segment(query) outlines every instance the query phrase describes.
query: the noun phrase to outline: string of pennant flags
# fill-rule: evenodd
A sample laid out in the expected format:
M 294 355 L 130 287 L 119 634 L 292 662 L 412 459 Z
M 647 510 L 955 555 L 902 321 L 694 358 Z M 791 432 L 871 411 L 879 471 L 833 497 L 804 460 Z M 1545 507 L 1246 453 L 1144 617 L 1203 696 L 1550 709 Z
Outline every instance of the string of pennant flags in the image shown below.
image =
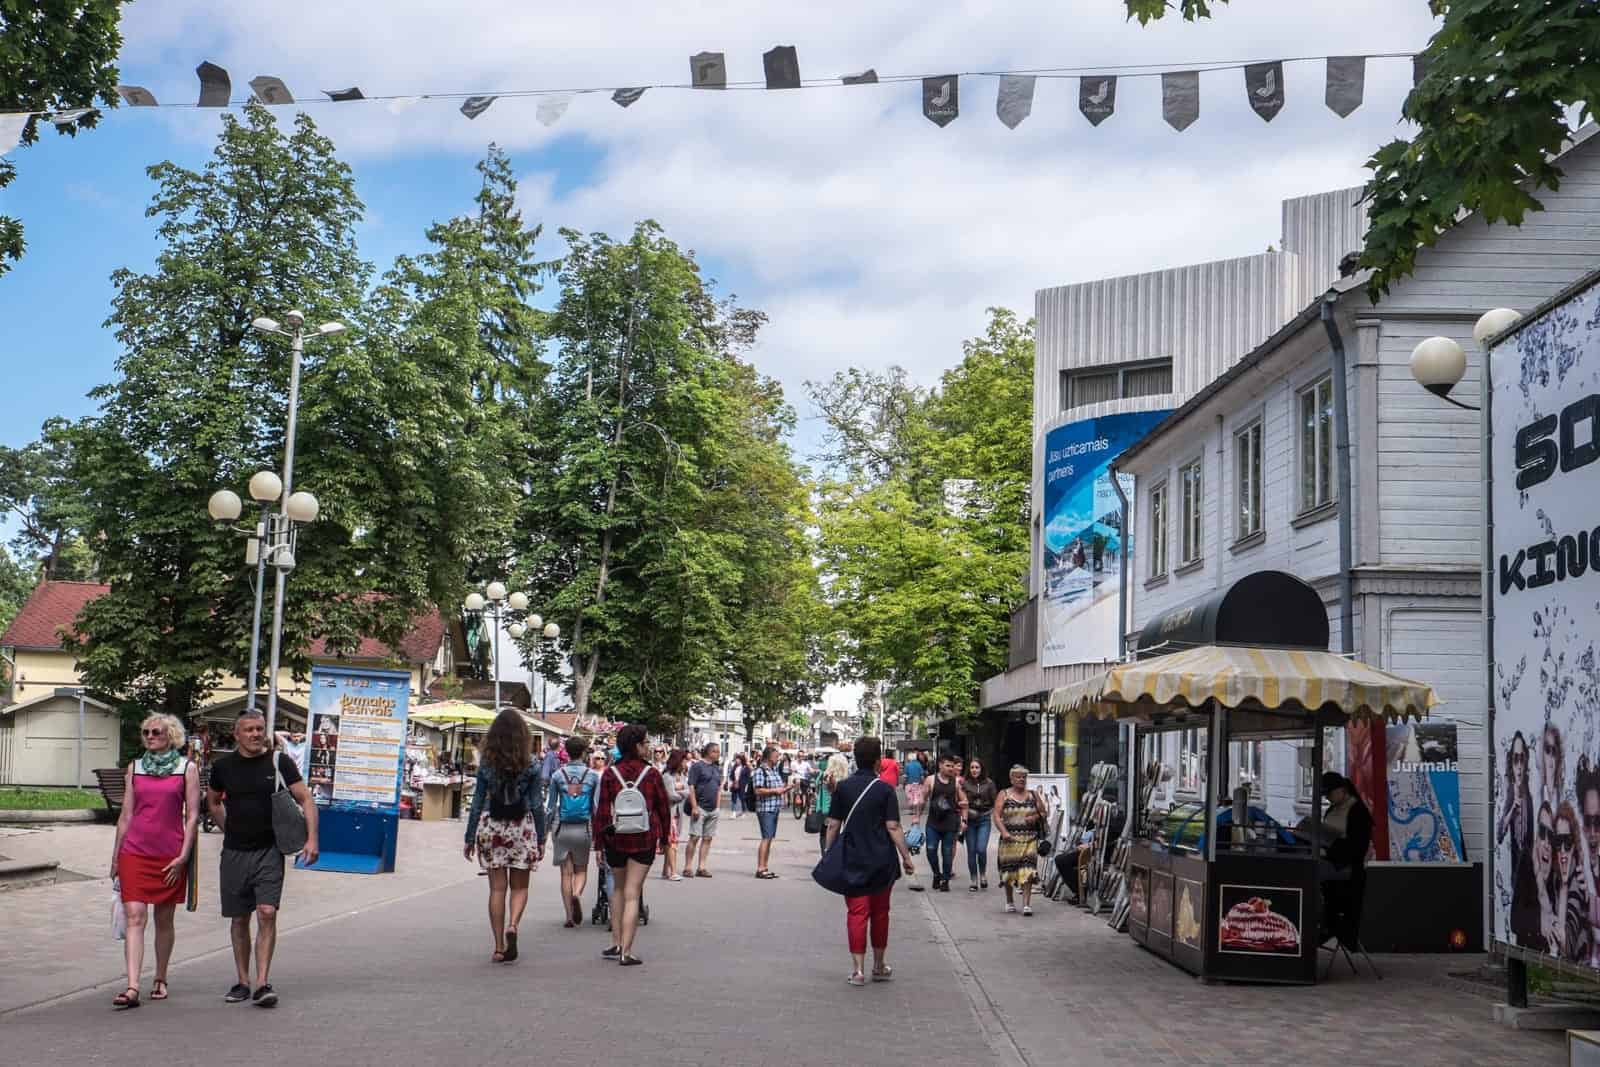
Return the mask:
M 1269 123 L 1286 104 L 1284 64 L 1323 61 L 1326 66 L 1324 103 L 1343 119 L 1362 105 L 1368 59 L 1410 59 L 1414 87 L 1427 75 L 1424 56 L 1403 52 L 1185 64 L 1180 70 L 1164 64 L 926 74 L 880 75 L 873 69 L 826 78 L 803 79 L 795 46 L 779 45 L 763 54 L 763 81 L 729 81 L 726 54 L 704 51 L 689 57 L 689 82 L 620 87 L 506 90 L 493 93 L 445 92 L 367 96 L 358 86 L 320 92 L 324 103 L 385 102 L 395 114 L 424 99 L 460 100 L 459 112 L 472 121 L 501 99 L 537 97 L 536 118 L 547 127 L 559 122 L 578 95 L 607 94 L 616 105 L 628 109 L 649 90 L 774 91 L 920 82 L 923 116 L 943 129 L 961 115 L 961 80 L 974 78 L 997 79 L 996 117 L 1011 130 L 1031 115 L 1038 80 L 1078 79 L 1079 111 L 1096 128 L 1115 113 L 1119 80 L 1152 77 L 1161 78 L 1163 119 L 1177 131 L 1184 131 L 1199 118 L 1201 73 L 1241 69 L 1249 107 Z M 268 106 L 301 104 L 281 78 L 262 75 L 249 80 L 250 97 L 234 102 L 231 76 L 225 69 L 208 61 L 195 68 L 200 87 L 196 103 L 160 104 L 150 89 L 120 84 L 116 91 L 125 105 L 136 108 L 225 108 L 254 102 Z M 68 126 L 95 109 L 85 107 L 52 112 L 0 111 L 0 156 L 15 148 L 29 122 L 37 118 Z

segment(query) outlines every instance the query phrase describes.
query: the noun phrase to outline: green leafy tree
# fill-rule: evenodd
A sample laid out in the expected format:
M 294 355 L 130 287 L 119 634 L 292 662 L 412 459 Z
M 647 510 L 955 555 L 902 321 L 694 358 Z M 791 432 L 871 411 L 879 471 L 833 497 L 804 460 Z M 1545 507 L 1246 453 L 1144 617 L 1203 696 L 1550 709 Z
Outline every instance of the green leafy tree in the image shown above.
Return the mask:
M 121 46 L 120 15 L 126 0 L 0 0 L 0 111 L 55 112 L 118 103 L 116 58 Z M 0 276 L 26 251 L 22 222 L 0 214 Z M 54 125 L 58 133 L 70 136 L 95 125 L 100 112 L 91 109 L 75 120 Z M 24 127 L 20 140 L 23 145 L 36 144 L 42 119 L 36 114 Z M 15 163 L 0 157 L 0 190 L 15 180 Z
M 15 527 L 11 546 L 19 559 L 36 561 L 44 579 L 83 580 L 91 578 L 96 570 L 93 554 L 82 535 L 87 523 L 87 508 L 71 477 L 71 427 L 65 420 L 53 418 L 46 421 L 41 439 L 20 449 L 0 446 L 0 509 L 8 513 Z
M 158 189 L 148 212 L 159 220 L 160 249 L 153 272 L 117 271 L 111 321 L 122 348 L 116 381 L 94 391 L 100 412 L 73 429 L 71 474 L 88 504 L 88 529 L 112 590 L 84 609 L 78 653 L 89 685 L 119 698 L 181 714 L 190 711 L 226 669 L 244 673 L 253 589 L 239 539 L 214 527 L 205 513 L 206 497 L 218 486 L 242 487 L 254 470 L 275 468 L 282 453 L 289 359 L 286 345 L 249 329 L 254 317 L 300 307 L 309 323 L 338 318 L 354 328 L 309 347 L 302 379 L 296 486 L 316 493 L 322 506 L 317 521 L 301 530 L 285 613 L 286 662 L 303 672 L 310 638 L 324 636 L 333 650 L 350 649 L 366 634 L 396 646 L 414 613 L 431 599 L 461 585 L 457 524 L 466 523 L 454 482 L 431 467 L 449 455 L 474 397 L 464 368 L 387 316 L 399 303 L 393 292 L 366 302 L 371 269 L 357 253 L 353 230 L 363 214 L 350 171 L 303 113 L 286 134 L 264 107 L 249 107 L 242 118 L 226 115 L 213 159 L 199 172 L 165 162 L 149 169 Z
M 1554 159 L 1572 137 L 1569 117 L 1575 109 L 1580 124 L 1593 116 L 1593 102 L 1600 96 L 1600 7 L 1591 0 L 1551 0 L 1534 4 L 1495 0 L 1428 0 L 1429 10 L 1443 22 L 1420 56 L 1427 74 L 1403 103 L 1402 115 L 1418 127 L 1412 140 L 1397 139 L 1380 148 L 1366 163 L 1372 175 L 1363 192 L 1371 219 L 1359 265 L 1373 270 L 1367 288 L 1375 302 L 1397 280 L 1413 272 L 1419 249 L 1431 246 L 1467 212 L 1488 221 L 1519 225 L 1527 213 L 1544 209 L 1535 194 L 1541 189 L 1559 189 L 1563 174 Z M 1130 15 L 1145 23 L 1175 9 L 1161 0 L 1125 0 Z M 1206 0 L 1183 0 L 1181 12 L 1188 19 L 1211 16 Z
M 946 717 L 973 714 L 980 682 L 1005 669 L 1010 608 L 1020 597 L 1028 562 L 1028 497 L 1031 475 L 1032 325 L 994 308 L 985 334 L 966 343 L 962 363 L 944 375 L 938 389 L 924 394 L 907 384 L 904 372 L 839 374 L 827 386 L 813 387 L 829 425 L 828 446 L 835 477 L 821 488 L 819 553 L 845 674 L 858 680 L 888 682 L 888 702 L 901 711 Z

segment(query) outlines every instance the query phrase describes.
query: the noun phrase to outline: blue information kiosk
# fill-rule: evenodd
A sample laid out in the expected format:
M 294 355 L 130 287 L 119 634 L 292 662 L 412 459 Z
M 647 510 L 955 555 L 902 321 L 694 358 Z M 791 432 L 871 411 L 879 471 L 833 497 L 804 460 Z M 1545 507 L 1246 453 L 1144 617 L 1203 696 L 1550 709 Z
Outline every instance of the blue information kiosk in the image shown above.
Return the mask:
M 410 691 L 410 674 L 404 671 L 313 666 L 309 712 L 309 772 L 306 778 L 318 805 L 320 857 L 311 870 L 369 874 L 394 871 L 396 862 L 400 796 Z

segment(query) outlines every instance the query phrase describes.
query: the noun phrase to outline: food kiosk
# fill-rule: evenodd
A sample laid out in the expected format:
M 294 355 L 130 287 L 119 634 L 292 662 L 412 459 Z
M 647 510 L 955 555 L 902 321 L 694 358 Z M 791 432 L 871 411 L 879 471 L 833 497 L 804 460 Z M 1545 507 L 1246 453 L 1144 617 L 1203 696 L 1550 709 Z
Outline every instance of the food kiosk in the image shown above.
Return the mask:
M 1138 778 L 1159 764 L 1161 735 L 1174 731 L 1196 731 L 1205 740 L 1197 800 L 1157 813 L 1133 812 L 1127 871 L 1128 931 L 1137 943 L 1204 979 L 1309 984 L 1316 980 L 1322 898 L 1319 872 L 1324 731 L 1363 717 L 1420 718 L 1438 702 L 1431 688 L 1329 653 L 1327 611 L 1315 590 L 1287 573 L 1261 572 L 1155 618 L 1139 636 L 1139 658 L 1053 692 L 1050 706 L 1059 713 L 1115 718 L 1133 723 L 1130 796 L 1150 795 Z M 1307 819 L 1292 830 L 1252 804 L 1229 761 L 1233 741 L 1291 740 L 1305 748 L 1312 789 Z

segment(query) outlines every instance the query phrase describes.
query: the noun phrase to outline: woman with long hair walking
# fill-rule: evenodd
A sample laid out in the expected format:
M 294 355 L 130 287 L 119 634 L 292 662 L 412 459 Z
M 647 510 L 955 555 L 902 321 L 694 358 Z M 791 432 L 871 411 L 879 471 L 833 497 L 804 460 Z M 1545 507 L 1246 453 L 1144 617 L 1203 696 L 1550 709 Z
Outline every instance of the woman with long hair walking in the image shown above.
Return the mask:
M 604 958 L 618 961 L 622 966 L 637 966 L 643 961 L 632 953 L 638 925 L 644 884 L 662 838 L 670 831 L 671 807 L 661 774 L 650 763 L 646 728 L 629 724 L 618 733 L 617 747 L 622 758 L 609 766 L 601 779 L 593 826 L 595 840 L 600 842 L 617 891 L 611 905 L 612 945 L 601 953 Z
M 1020 890 L 1022 897 L 1022 915 L 1031 917 L 1031 896 L 1036 878 L 1037 846 L 1047 821 L 1048 813 L 1046 802 L 1034 791 L 1028 788 L 1028 770 L 1020 765 L 1012 766 L 1009 775 L 1010 785 L 992 812 L 992 822 L 1001 839 L 997 857 L 997 863 L 1006 897 L 1006 913 L 1017 912 L 1013 892 Z
M 671 821 L 664 848 L 663 880 L 681 881 L 682 877 L 678 870 L 677 856 L 678 842 L 682 839 L 683 824 L 685 816 L 683 807 L 689 793 L 687 770 L 688 752 L 683 749 L 674 749 L 667 757 L 662 768 L 663 778 L 671 807 Z
M 520 712 L 509 707 L 495 716 L 479 752 L 480 763 L 466 829 L 464 852 L 466 860 L 476 859 L 489 878 L 488 912 L 495 946 L 493 962 L 512 962 L 518 958 L 517 929 L 526 907 L 530 875 L 543 855 L 544 815 L 539 796 L 539 768 L 532 760 L 531 734 Z M 508 888 L 510 908 L 507 916 Z
M 730 798 L 730 807 L 734 819 L 742 818 L 746 808 L 745 795 L 750 773 L 750 769 L 744 753 L 739 753 L 734 756 L 729 769 L 727 787 Z
M 981 760 L 975 758 L 969 761 L 966 775 L 961 778 L 961 787 L 967 799 L 968 819 L 965 837 L 965 844 L 969 874 L 969 893 L 988 888 L 987 872 L 988 866 L 987 852 L 993 826 L 992 813 L 997 797 L 997 786 L 986 774 Z
M 112 1002 L 118 1011 L 140 1007 L 140 982 L 149 912 L 154 909 L 156 963 L 150 998 L 154 1002 L 168 998 L 167 974 L 175 942 L 175 910 L 187 894 L 187 869 L 195 843 L 200 812 L 198 768 L 181 754 L 186 735 L 181 722 L 169 714 L 148 715 L 139 728 L 145 751 L 128 765 L 125 774 L 125 799 L 117 823 L 110 871 L 117 884 L 126 921 L 125 944 L 127 987 Z
M 895 881 L 903 874 L 914 875 L 915 865 L 901 829 L 897 791 L 881 782 L 877 773 L 883 750 L 877 737 L 860 737 L 853 743 L 857 770 L 834 788 L 827 824 L 824 857 L 817 871 L 822 872 L 833 862 L 849 885 L 823 885 L 845 895 L 847 906 L 847 940 L 853 968 L 846 980 L 854 987 L 867 984 L 866 957 L 869 940 L 875 958 L 870 980 L 877 982 L 889 981 L 894 973 L 887 960 L 890 902 Z M 828 857 L 828 850 L 837 847 L 843 851 L 836 857 Z

